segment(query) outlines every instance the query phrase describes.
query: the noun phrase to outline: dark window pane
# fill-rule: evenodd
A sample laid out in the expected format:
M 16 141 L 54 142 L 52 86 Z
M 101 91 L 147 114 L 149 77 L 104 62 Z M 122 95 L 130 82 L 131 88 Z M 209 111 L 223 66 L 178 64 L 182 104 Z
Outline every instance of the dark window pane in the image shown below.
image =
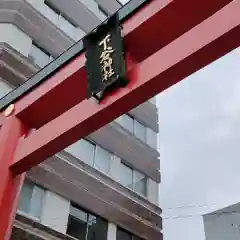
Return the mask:
M 107 240 L 107 236 L 108 224 L 105 220 L 99 217 L 97 217 L 83 210 L 76 206 L 71 206 L 69 218 L 68 223 L 67 234 L 76 238 L 76 239 L 83 240 Z
M 137 236 L 133 236 L 133 240 L 145 240 Z
M 116 240 L 132 240 L 132 234 L 131 234 L 128 232 L 120 228 L 118 228 L 117 231 L 117 236 Z
M 80 240 L 85 240 L 87 226 L 87 222 L 85 222 L 75 217 L 70 215 L 68 221 L 68 223 L 67 234 L 76 238 Z
M 90 215 L 89 218 L 87 240 L 107 240 L 107 236 L 108 226 L 107 221 L 104 220 L 104 219 Z
M 85 236 L 86 236 L 88 214 L 84 211 L 76 207 L 72 206 L 71 205 L 70 212 L 68 223 L 67 234 L 72 236 L 80 240 L 85 240 Z
M 136 236 L 133 234 L 119 227 L 117 229 L 117 236 L 116 240 L 145 240 L 141 238 L 137 236 Z

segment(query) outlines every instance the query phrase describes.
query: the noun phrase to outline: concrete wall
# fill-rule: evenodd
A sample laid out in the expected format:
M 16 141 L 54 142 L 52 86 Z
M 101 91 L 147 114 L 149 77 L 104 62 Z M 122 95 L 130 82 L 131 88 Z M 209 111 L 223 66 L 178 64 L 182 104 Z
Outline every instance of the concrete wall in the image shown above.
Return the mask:
M 70 201 L 52 192 L 48 191 L 46 193 L 43 210 L 42 213 L 41 222 L 42 224 L 62 233 L 66 233 L 67 226 L 69 213 L 70 211 Z
M 206 238 L 206 240 L 239 240 L 240 238 L 240 213 L 230 213 L 228 214 L 224 213 L 222 214 L 220 213 L 215 215 L 209 216 L 204 216 L 204 226 Z
M 16 50 L 25 56 L 28 56 L 31 50 L 32 42 L 31 38 L 17 27 L 15 25 L 7 23 L 1 23 L 0 26 L 0 33 L 1 31 L 0 38 L 0 42 L 7 43 Z

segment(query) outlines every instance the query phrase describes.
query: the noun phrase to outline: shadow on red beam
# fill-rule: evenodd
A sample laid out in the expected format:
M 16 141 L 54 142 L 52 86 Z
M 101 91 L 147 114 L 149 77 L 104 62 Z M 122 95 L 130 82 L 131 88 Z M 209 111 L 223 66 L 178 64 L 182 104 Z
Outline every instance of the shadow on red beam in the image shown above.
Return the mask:
M 124 39 L 127 51 L 130 51 L 131 56 L 137 61 L 141 61 L 168 44 L 176 38 L 217 11 L 232 0 L 201 0 L 196 1 L 188 0 L 152 0 L 144 7 L 137 12 L 123 24 Z M 84 66 L 85 61 L 84 54 L 77 57 L 34 90 L 23 97 L 16 103 L 15 113 L 28 127 L 37 129 L 80 102 L 86 97 L 86 90 L 87 86 L 86 73 Z M 1 118 L 0 123 L 1 126 Z
M 0 129 L 3 124 L 5 118 L 2 113 L 1 115 L 0 113 Z
M 17 150 L 15 158 L 15 162 L 11 167 L 13 171 L 17 174 L 21 173 L 38 164 L 48 157 L 63 149 L 77 140 L 84 137 L 108 123 L 123 113 L 140 104 L 158 93 L 162 91 L 227 53 L 240 45 L 240 1 L 234 1 L 213 16 L 191 30 L 142 62 L 137 64 L 128 74 L 131 83 L 125 88 L 118 91 L 99 105 L 95 103 L 92 99 L 83 101 L 33 133 L 25 139 L 21 141 Z
M 129 20 L 124 23 L 124 28 L 125 42 L 128 50 L 134 58 L 135 60 L 139 62 L 145 59 L 175 39 L 218 11 L 223 7 L 234 0 L 153 0 L 144 8 L 131 17 Z

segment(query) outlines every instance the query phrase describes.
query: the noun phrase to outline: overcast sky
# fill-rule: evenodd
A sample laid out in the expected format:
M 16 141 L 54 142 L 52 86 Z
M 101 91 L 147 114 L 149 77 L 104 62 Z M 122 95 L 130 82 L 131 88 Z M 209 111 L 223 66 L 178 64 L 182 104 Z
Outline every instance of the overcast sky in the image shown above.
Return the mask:
M 205 238 L 202 219 L 199 215 L 225 206 L 226 205 L 240 201 L 240 192 L 239 188 L 240 178 L 240 50 L 238 49 L 162 93 L 158 97 L 158 102 L 160 114 L 160 144 L 161 164 L 162 182 L 160 190 L 161 207 L 164 209 L 164 230 L 165 240 L 204 240 Z M 193 214 L 196 217 L 188 217 Z

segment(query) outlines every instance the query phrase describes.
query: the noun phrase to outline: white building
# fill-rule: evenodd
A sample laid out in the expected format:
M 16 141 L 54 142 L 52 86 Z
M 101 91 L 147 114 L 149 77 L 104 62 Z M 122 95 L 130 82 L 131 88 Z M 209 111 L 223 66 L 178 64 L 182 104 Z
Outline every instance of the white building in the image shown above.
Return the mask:
M 223 208 L 219 210 L 206 214 L 203 217 L 206 240 L 239 240 L 240 238 L 240 203 L 238 203 L 227 207 Z

